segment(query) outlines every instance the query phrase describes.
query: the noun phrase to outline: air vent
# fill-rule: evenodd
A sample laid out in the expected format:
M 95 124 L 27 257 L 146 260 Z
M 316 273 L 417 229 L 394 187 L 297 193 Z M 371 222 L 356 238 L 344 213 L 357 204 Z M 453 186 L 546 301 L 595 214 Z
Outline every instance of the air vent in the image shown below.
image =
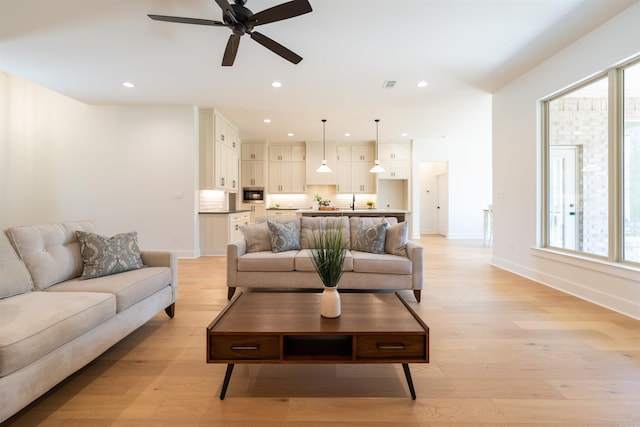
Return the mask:
M 385 80 L 383 84 L 383 88 L 394 88 L 397 82 L 398 81 L 392 80 Z

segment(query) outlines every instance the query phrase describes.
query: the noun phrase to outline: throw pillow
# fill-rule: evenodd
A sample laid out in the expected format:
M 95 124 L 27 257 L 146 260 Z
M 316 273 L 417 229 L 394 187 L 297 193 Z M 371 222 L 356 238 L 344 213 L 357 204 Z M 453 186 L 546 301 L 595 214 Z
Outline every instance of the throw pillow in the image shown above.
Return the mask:
M 385 244 L 385 252 L 390 254 L 406 256 L 406 247 L 408 240 L 408 223 L 405 221 L 398 224 L 389 226 L 386 231 Z
M 356 226 L 355 235 L 355 241 L 352 239 L 352 249 L 358 251 L 373 253 L 378 254 L 384 253 L 386 230 L 388 226 L 388 223 L 384 222 L 376 224 L 370 226 L 363 222 L 358 222 Z
M 83 270 L 80 280 L 94 278 L 113 274 L 135 269 L 141 269 L 143 265 L 137 240 L 137 232 L 133 232 L 118 234 L 112 237 L 106 237 L 98 234 L 81 231 L 76 231 L 77 236 L 80 246 L 80 250 L 83 261 Z
M 250 224 L 240 228 L 247 245 L 247 253 L 266 251 L 272 251 L 269 229 L 267 223 L 254 224 Z
M 300 229 L 299 222 L 281 223 L 271 221 L 267 221 L 270 236 L 272 252 L 281 252 L 291 250 L 300 250 Z

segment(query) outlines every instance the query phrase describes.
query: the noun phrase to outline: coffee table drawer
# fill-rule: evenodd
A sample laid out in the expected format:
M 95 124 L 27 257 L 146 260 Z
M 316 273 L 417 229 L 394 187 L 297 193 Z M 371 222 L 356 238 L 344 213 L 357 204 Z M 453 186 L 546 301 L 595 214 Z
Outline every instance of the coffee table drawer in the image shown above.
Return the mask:
M 216 336 L 210 336 L 210 350 L 209 359 L 212 360 L 268 360 L 279 359 L 280 355 L 280 341 L 279 336 L 232 335 L 218 335 Z
M 359 335 L 356 340 L 356 359 L 408 359 L 413 358 L 418 359 L 422 359 L 426 358 L 426 353 L 425 336 L 421 335 Z

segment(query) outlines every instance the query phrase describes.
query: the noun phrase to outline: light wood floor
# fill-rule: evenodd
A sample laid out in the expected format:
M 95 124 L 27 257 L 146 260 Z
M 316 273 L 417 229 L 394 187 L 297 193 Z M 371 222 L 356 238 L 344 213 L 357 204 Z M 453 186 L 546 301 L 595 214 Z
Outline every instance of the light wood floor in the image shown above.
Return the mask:
M 226 366 L 205 363 L 205 327 L 226 304 L 225 257 L 211 257 L 179 261 L 180 292 L 175 319 L 159 315 L 9 421 L 11 426 L 267 426 L 378 426 L 535 426 L 640 426 L 640 322 L 489 266 L 490 250 L 475 241 L 450 241 L 439 237 L 425 236 L 420 240 L 425 247 L 425 287 L 420 305 L 409 291 L 403 294 L 430 327 L 431 364 L 411 366 L 418 399 L 410 400 L 401 367 L 393 365 L 237 365 L 224 402 L 217 399 Z

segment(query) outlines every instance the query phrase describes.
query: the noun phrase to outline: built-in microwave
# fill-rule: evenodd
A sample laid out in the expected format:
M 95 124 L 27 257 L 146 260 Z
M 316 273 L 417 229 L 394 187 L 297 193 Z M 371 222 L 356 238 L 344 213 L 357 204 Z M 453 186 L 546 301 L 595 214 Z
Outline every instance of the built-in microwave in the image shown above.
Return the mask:
M 243 203 L 264 203 L 264 187 L 243 187 Z

